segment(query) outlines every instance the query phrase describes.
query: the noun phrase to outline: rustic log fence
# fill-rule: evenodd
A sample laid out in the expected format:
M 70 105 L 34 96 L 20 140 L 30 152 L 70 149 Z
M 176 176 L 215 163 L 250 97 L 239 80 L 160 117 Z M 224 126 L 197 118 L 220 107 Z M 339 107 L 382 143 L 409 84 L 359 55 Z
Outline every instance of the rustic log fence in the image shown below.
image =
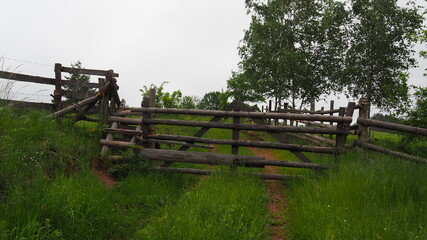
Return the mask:
M 367 99 L 362 98 L 359 102 L 360 107 L 359 111 L 359 115 L 357 120 L 358 132 L 358 138 L 356 142 L 355 140 L 355 145 L 359 147 L 401 158 L 409 160 L 418 163 L 422 163 L 427 164 L 427 159 L 407 154 L 392 150 L 379 146 L 369 143 L 369 127 L 374 127 L 386 129 L 395 131 L 401 133 L 406 133 L 424 136 L 427 136 L 427 129 L 416 127 L 393 123 L 382 121 L 374 120 L 368 118 L 368 103 Z
M 176 172 L 198 174 L 212 174 L 211 170 L 190 169 L 168 168 L 174 162 L 183 162 L 200 164 L 229 166 L 234 171 L 239 167 L 263 167 L 267 165 L 286 167 L 296 167 L 320 170 L 329 168 L 324 165 L 312 163 L 302 152 L 309 152 L 327 154 L 337 154 L 343 150 L 351 121 L 355 104 L 351 102 L 347 108 L 340 109 L 339 116 L 315 114 L 303 114 L 276 112 L 254 112 L 248 106 L 236 101 L 227 106 L 224 111 L 214 110 L 172 109 L 154 107 L 155 91 L 151 89 L 150 96 L 143 99 L 142 107 L 124 109 L 115 113 L 110 117 L 111 127 L 105 130 L 108 134 L 106 139 L 100 140 L 103 147 L 101 155 L 117 161 L 122 157 L 113 155 L 109 156 L 108 150 L 112 147 L 119 148 L 137 148 L 141 156 L 145 157 L 152 161 L 164 161 L 162 165 L 154 168 L 159 171 Z M 294 144 L 283 142 L 250 141 L 239 139 L 241 130 L 248 131 L 260 131 L 269 133 L 278 138 L 281 133 L 294 133 L 329 134 L 337 136 L 334 146 L 314 146 Z M 240 147 L 250 147 L 289 150 L 303 161 L 297 162 L 267 159 L 258 157 L 238 155 Z M 187 126 L 201 128 L 194 136 L 156 134 L 156 125 Z M 268 125 L 268 122 L 275 122 L 279 119 L 286 119 L 296 121 L 319 121 L 337 123 L 329 128 L 323 128 L 304 126 L 288 126 Z M 200 152 L 186 152 L 190 147 L 211 148 L 211 144 L 226 145 L 232 146 L 230 154 L 224 154 Z M 207 116 L 213 117 L 210 121 L 194 121 L 158 118 L 159 114 L 169 114 Z M 230 129 L 230 140 L 205 138 L 202 136 L 211 128 Z M 277 174 L 272 175 L 258 174 L 260 178 L 271 179 L 285 179 L 290 176 Z M 155 149 L 161 144 L 175 145 L 182 146 L 177 150 Z M 130 137 L 128 141 L 121 141 L 117 139 L 118 135 Z M 244 124 L 242 118 L 250 119 L 257 124 Z M 232 119 L 232 121 L 220 122 L 224 118 Z M 140 116 L 140 118 L 129 118 L 133 115 Z
M 61 66 L 63 65 L 56 63 L 54 68 L 55 78 L 49 78 L 15 73 L 4 71 L 0 71 L 0 78 L 17 81 L 51 85 L 56 86 L 52 95 L 54 103 L 43 103 L 20 101 L 4 99 L 2 101 L 15 107 L 38 109 L 56 111 L 50 116 L 55 117 L 59 117 L 71 112 L 77 112 L 76 120 L 94 120 L 88 118 L 85 114 L 92 113 L 99 113 L 99 122 L 108 123 L 108 116 L 112 114 L 120 105 L 120 99 L 117 91 L 118 87 L 116 83 L 116 78 L 120 75 L 111 70 L 81 69 Z M 86 83 L 62 79 L 62 73 L 92 75 L 104 77 L 98 79 L 98 83 L 94 83 L 90 82 Z M 81 101 L 64 107 L 63 97 L 70 98 L 85 98 Z M 78 87 L 88 90 L 81 92 L 73 92 L 64 90 L 63 87 L 67 86 Z M 91 89 L 97 89 L 98 93 L 93 96 L 87 96 L 87 92 Z M 95 104 L 100 102 L 99 106 L 95 110 Z

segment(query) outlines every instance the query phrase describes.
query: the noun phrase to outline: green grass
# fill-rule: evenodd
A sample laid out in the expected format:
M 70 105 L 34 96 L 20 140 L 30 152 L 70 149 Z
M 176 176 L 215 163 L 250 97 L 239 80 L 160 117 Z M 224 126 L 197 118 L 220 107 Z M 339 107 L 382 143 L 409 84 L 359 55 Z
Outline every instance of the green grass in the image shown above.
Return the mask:
M 292 239 L 427 239 L 427 185 L 427 171 L 426 166 L 414 164 L 410 162 L 390 157 L 385 155 L 360 151 L 351 151 L 339 157 L 340 163 L 335 169 L 328 171 L 327 175 L 316 178 L 308 178 L 303 182 L 291 184 L 291 223 L 290 227 Z M 368 163 L 367 159 L 375 159 Z
M 265 239 L 268 235 L 268 231 L 267 227 L 268 223 L 265 192 L 264 186 L 258 179 L 246 176 L 238 176 L 225 173 L 218 173 L 200 182 L 197 187 L 189 192 L 175 204 L 168 206 L 160 218 L 154 220 L 154 222 L 137 232 L 137 239 Z
M 100 126 L 93 124 L 82 123 L 76 124 L 64 120 L 59 123 L 42 119 L 47 113 L 0 108 L 0 239 L 206 239 L 269 239 L 271 234 L 266 206 L 266 191 L 264 182 L 252 177 L 225 173 L 228 167 L 209 167 L 193 164 L 173 164 L 178 167 L 205 168 L 220 170 L 214 176 L 201 178 L 189 175 L 153 173 L 130 167 L 119 183 L 112 189 L 108 189 L 97 180 L 91 170 L 91 161 L 99 155 Z M 334 164 L 335 158 L 324 154 L 305 154 L 315 162 L 333 164 L 332 169 L 316 176 L 312 171 L 282 169 L 278 173 L 301 174 L 306 176 L 306 180 L 290 181 L 290 213 L 285 213 L 286 222 L 290 222 L 289 233 L 292 239 L 427 239 L 427 186 L 426 166 L 379 154 L 355 149 L 339 156 L 339 164 Z M 375 144 L 427 158 L 426 142 L 412 143 L 403 148 L 397 135 L 374 132 L 373 139 Z M 156 132 L 160 134 L 170 134 L 193 135 L 199 128 L 168 126 L 159 126 Z M 232 130 L 210 129 L 205 137 L 220 139 L 230 139 Z M 274 150 L 276 157 L 285 160 L 297 160 L 289 151 Z M 216 151 L 222 153 L 231 153 L 230 146 L 217 146 Z M 249 148 L 239 148 L 239 154 L 253 155 Z M 266 141 L 276 141 L 266 134 L 261 134 Z M 182 119 L 191 120 L 197 118 L 186 116 L 178 116 Z M 238 171 L 262 171 L 262 169 L 246 170 L 240 167 Z M 205 149 L 190 148 L 197 151 L 210 151 Z M 208 121 L 209 117 L 196 119 Z M 249 138 L 242 132 L 242 138 Z

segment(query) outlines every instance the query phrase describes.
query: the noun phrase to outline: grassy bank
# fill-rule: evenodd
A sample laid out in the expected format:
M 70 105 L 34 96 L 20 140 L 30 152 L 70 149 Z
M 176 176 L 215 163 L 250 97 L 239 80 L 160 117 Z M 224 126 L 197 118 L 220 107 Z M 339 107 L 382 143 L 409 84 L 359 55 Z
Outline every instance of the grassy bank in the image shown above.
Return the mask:
M 427 169 L 425 165 L 420 165 L 381 154 L 359 150 L 355 150 L 339 156 L 339 165 L 329 171 L 326 175 L 315 178 L 308 178 L 302 182 L 291 184 L 291 231 L 292 239 L 411 239 L 427 239 L 427 181 Z

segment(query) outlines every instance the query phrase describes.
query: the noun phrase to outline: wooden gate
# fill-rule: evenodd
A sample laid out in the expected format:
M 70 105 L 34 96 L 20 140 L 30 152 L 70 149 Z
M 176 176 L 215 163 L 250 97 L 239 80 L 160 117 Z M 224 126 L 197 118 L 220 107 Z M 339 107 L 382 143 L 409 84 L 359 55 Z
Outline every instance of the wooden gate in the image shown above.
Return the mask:
M 310 162 L 308 158 L 304 158 L 305 162 L 266 159 L 262 157 L 239 155 L 239 147 L 250 147 L 289 150 L 295 153 L 309 152 L 325 154 L 337 154 L 345 148 L 345 143 L 351 121 L 354 107 L 354 103 L 350 103 L 347 109 L 343 108 L 338 116 L 334 116 L 314 114 L 272 113 L 256 112 L 246 105 L 236 101 L 227 106 L 223 111 L 209 110 L 176 109 L 160 108 L 155 108 L 155 90 L 151 89 L 150 97 L 145 97 L 140 108 L 129 108 L 116 112 L 110 117 L 111 127 L 106 129 L 107 135 L 101 142 L 102 146 L 101 155 L 117 161 L 121 156 L 108 156 L 109 147 L 122 148 L 129 148 L 137 146 L 140 155 L 152 161 L 163 161 L 163 164 L 152 169 L 160 171 L 207 175 L 215 171 L 209 170 L 170 167 L 173 162 L 180 162 L 211 165 L 222 165 L 229 166 L 233 172 L 239 167 L 262 167 L 269 165 L 283 167 L 304 168 L 316 170 L 328 169 L 328 166 Z M 336 145 L 331 147 L 325 147 L 273 142 L 240 140 L 240 134 L 241 130 L 252 131 L 261 131 L 273 134 L 286 133 L 336 134 Z M 285 126 L 267 125 L 268 119 L 291 119 L 297 121 L 313 121 L 332 122 L 336 123 L 334 128 L 321 128 L 305 126 Z M 156 125 L 190 126 L 200 128 L 194 136 L 156 134 Z M 189 147 L 200 148 L 211 148 L 211 145 L 201 145 L 204 144 L 231 145 L 231 154 L 225 154 L 206 152 L 189 152 Z M 156 118 L 161 114 L 173 114 L 203 116 L 212 116 L 211 121 L 194 121 Z M 232 133 L 229 140 L 205 138 L 202 136 L 211 128 L 231 129 Z M 246 173 L 259 176 L 259 178 L 281 180 L 286 179 L 290 175 L 276 174 Z M 177 150 L 158 149 L 159 144 L 177 145 L 181 147 Z M 252 120 L 255 124 L 242 124 L 242 118 Z M 115 138 L 120 135 L 129 137 L 124 141 L 120 141 Z M 224 118 L 232 118 L 232 122 L 219 122 Z M 136 115 L 140 118 L 129 118 Z

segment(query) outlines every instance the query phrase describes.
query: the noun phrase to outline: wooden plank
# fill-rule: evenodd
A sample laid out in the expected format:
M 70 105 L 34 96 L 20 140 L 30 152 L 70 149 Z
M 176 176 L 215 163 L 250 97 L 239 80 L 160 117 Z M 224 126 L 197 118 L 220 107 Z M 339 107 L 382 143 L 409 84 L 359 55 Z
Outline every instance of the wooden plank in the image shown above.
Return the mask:
M 120 134 L 128 136 L 142 136 L 143 134 L 143 132 L 139 130 L 140 131 L 136 130 L 123 129 L 113 128 L 107 128 L 103 131 L 106 131 L 108 133 Z
M 43 84 L 55 85 L 55 79 L 53 78 L 48 78 L 36 76 L 27 75 L 10 72 L 4 71 L 0 71 L 0 78 L 5 79 L 13 80 L 17 81 L 28 82 Z
M 2 100 L 1 98 L 0 103 L 0 105 L 3 106 L 7 106 L 19 108 L 34 109 L 39 109 L 51 111 L 54 110 L 54 104 L 49 103 L 33 102 L 18 101 L 12 100 Z
M 399 152 L 388 149 L 368 143 L 361 141 L 355 141 L 355 145 L 360 147 L 378 152 L 379 152 L 393 156 L 405 159 L 418 163 L 427 164 L 427 159 Z
M 399 124 L 381 121 L 365 118 L 360 118 L 360 116 L 357 120 L 357 123 L 366 126 L 383 128 L 396 131 L 402 132 L 419 135 L 426 136 L 427 136 L 427 129 L 416 127 Z
M 10 72 L 4 71 L 0 71 L 0 78 L 24 82 L 28 82 L 42 84 L 55 85 L 55 78 L 50 78 L 21 74 Z M 96 83 L 86 83 L 76 82 L 68 80 L 63 80 L 62 78 L 61 83 L 61 85 L 68 86 L 77 86 L 91 88 L 98 88 L 98 84 Z
M 260 125 L 237 124 L 233 123 L 219 123 L 200 121 L 174 120 L 172 119 L 146 119 L 141 121 L 144 123 L 166 125 L 180 126 L 199 127 L 217 128 L 228 129 L 240 130 L 255 131 L 280 132 L 306 133 L 322 134 L 348 134 L 348 131 L 343 130 L 339 131 L 336 129 L 316 128 L 310 127 L 300 127 L 282 126 Z M 132 123 L 136 124 L 137 121 L 130 119 L 122 119 L 126 123 Z M 111 121 L 121 121 L 118 117 L 110 117 Z
M 238 155 L 205 152 L 187 152 L 176 150 L 151 149 L 141 148 L 140 155 L 149 159 L 160 161 L 168 161 L 192 163 L 212 165 L 222 165 L 229 166 L 232 164 L 236 164 L 239 166 L 255 166 L 262 167 L 268 165 L 273 166 L 284 167 L 301 168 L 321 170 L 328 169 L 329 166 L 321 164 L 279 160 L 264 159 L 264 157 L 240 155 Z
M 86 69 L 80 69 L 68 67 L 61 67 L 61 71 L 64 72 L 75 74 L 95 75 L 102 76 L 107 76 L 108 72 L 108 70 L 104 70 Z M 113 77 L 119 77 L 119 75 L 118 73 L 114 73 Z
M 194 169 L 188 168 L 177 168 L 157 167 L 152 168 L 157 171 L 173 173 L 193 174 L 198 175 L 211 175 L 215 173 L 215 171 L 211 170 Z M 241 173 L 239 174 L 255 176 L 265 180 L 284 180 L 292 178 L 302 178 L 302 176 L 296 175 L 273 174 L 256 173 Z
M 208 110 L 183 109 L 163 108 L 131 108 L 131 112 L 138 112 L 161 113 L 173 114 L 196 115 L 206 116 L 229 117 L 233 117 L 256 118 L 262 118 L 269 119 L 267 118 L 281 119 L 285 118 L 295 120 L 321 121 L 331 122 L 330 121 L 336 122 L 351 123 L 352 117 L 336 116 L 314 115 L 297 114 L 283 113 L 271 113 L 244 111 L 243 110 L 238 112 L 230 111 Z
M 156 143 L 170 145 L 174 145 L 190 147 L 196 148 L 209 149 L 213 149 L 214 147 L 210 145 L 206 145 L 192 144 L 180 142 L 163 140 L 149 139 L 141 139 L 141 142 Z
M 322 170 L 329 169 L 329 165 L 302 162 L 266 159 L 262 157 L 254 156 L 238 155 L 204 152 L 187 152 L 176 150 L 153 149 L 141 148 L 139 154 L 144 157 L 152 160 L 170 162 L 180 162 L 213 165 L 219 165 L 230 166 L 232 163 L 242 167 L 263 167 L 267 165 L 272 166 L 298 168 L 303 168 L 317 170 Z M 128 148 L 132 146 L 132 144 L 128 142 L 118 141 L 113 141 L 101 140 L 100 143 L 104 145 L 117 147 Z
M 335 148 L 327 147 L 320 147 L 308 146 L 293 144 L 289 144 L 269 142 L 248 141 L 242 140 L 227 140 L 213 139 L 194 137 L 183 136 L 169 135 L 157 135 L 153 136 L 147 136 L 146 138 L 150 139 L 169 140 L 179 141 L 194 142 L 212 144 L 230 145 L 234 145 L 244 147 L 251 147 L 264 148 L 277 149 L 288 150 L 309 152 L 326 153 L 335 153 Z

